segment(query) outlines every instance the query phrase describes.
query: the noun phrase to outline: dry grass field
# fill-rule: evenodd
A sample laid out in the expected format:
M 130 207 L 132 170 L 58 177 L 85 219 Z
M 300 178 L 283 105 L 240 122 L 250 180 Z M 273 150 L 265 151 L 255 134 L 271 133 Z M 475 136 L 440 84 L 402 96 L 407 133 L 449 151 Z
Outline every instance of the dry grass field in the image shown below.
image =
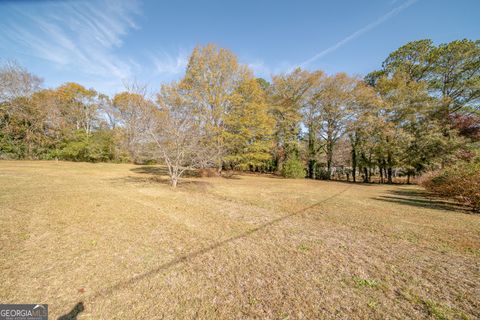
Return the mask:
M 301 180 L 288 180 L 265 176 L 235 176 L 231 178 L 188 178 L 175 190 L 170 188 L 155 166 L 53 162 L 0 161 L 0 302 L 5 303 L 49 303 L 50 319 L 245 319 L 249 318 L 276 319 L 480 319 L 480 216 L 471 214 L 452 204 L 431 197 L 417 186 L 369 185 Z

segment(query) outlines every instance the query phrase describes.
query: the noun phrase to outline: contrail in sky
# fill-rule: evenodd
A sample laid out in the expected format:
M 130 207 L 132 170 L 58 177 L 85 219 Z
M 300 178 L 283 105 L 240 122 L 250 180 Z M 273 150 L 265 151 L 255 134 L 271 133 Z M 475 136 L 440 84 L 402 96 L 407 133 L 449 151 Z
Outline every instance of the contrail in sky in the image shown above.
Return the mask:
M 309 64 L 326 55 L 334 51 L 365 33 L 375 28 L 384 22 L 388 20 L 398 14 L 419 0 L 409 0 L 401 5 L 393 9 L 376 20 L 361 28 L 356 31 L 338 42 L 330 47 L 320 52 L 309 59 L 299 64 L 298 67 L 304 67 Z

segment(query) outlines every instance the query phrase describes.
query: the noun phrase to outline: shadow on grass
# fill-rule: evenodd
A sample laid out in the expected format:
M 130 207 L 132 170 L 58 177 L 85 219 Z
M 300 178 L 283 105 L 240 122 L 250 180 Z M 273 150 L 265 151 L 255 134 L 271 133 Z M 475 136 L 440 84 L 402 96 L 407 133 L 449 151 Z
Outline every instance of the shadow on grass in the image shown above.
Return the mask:
M 129 170 L 134 173 L 150 175 L 151 177 L 147 178 L 137 177 L 129 177 L 125 179 L 127 182 L 154 183 L 170 184 L 168 169 L 166 166 L 149 166 L 143 165 Z M 202 177 L 199 171 L 195 170 L 187 170 L 181 175 L 183 176 L 179 179 L 178 186 L 197 185 L 202 186 L 206 186 L 209 184 L 204 181 L 198 181 L 186 180 L 183 178 L 198 178 Z M 241 172 L 233 171 L 226 171 L 219 177 L 233 180 L 240 180 Z M 204 178 L 209 176 L 203 176 Z
M 80 302 L 76 304 L 70 312 L 57 318 L 57 320 L 76 320 L 78 315 L 82 312 L 84 311 L 84 303 L 82 302 Z
M 223 170 L 221 176 L 213 175 L 212 177 L 218 177 L 235 180 L 240 180 L 242 176 L 253 176 L 269 178 L 281 180 L 291 180 L 275 173 L 264 173 L 245 171 Z M 154 165 L 140 165 L 130 170 L 130 171 L 141 174 L 150 174 L 156 176 L 168 176 L 168 170 L 166 166 Z M 306 177 L 302 180 L 309 181 L 336 182 L 338 183 L 362 185 L 362 186 L 387 185 L 404 185 L 405 183 L 394 182 L 389 184 L 376 182 L 378 181 L 365 182 L 359 179 L 354 182 L 350 179 L 350 181 L 333 179 L 328 180 L 322 179 L 310 179 Z M 207 174 L 202 176 L 198 170 L 187 170 L 182 176 L 182 178 L 187 178 L 210 177 Z
M 113 183 L 117 182 L 121 184 L 127 183 L 138 184 L 161 184 L 171 186 L 171 181 L 168 175 L 168 169 L 164 166 L 140 166 L 130 169 L 130 171 L 138 175 L 112 179 Z M 187 178 L 199 177 L 198 173 L 192 170 L 187 170 L 178 181 L 177 188 L 181 189 L 188 187 L 200 187 L 202 190 L 207 188 L 211 184 L 207 182 L 199 180 L 184 180 Z
M 149 174 L 159 176 L 168 176 L 168 170 L 166 166 L 140 166 L 129 170 L 136 173 L 145 174 Z M 183 173 L 182 177 L 199 177 L 199 173 L 193 170 L 187 170 Z
M 160 184 L 164 185 L 171 186 L 171 181 L 168 177 L 156 176 L 126 176 L 128 177 L 118 178 L 112 179 L 113 182 L 118 182 L 119 184 L 123 184 L 127 183 L 132 184 L 141 184 L 145 185 L 150 184 L 156 184 L 156 185 Z M 202 190 L 204 190 L 211 186 L 211 184 L 205 181 L 197 180 L 190 180 L 180 179 L 177 185 L 177 189 L 191 188 L 192 187 L 199 188 Z
M 372 199 L 386 202 L 413 206 L 417 207 L 424 208 L 436 209 L 446 211 L 459 211 L 467 213 L 472 213 L 469 207 L 456 202 L 438 197 L 433 194 L 426 191 L 420 190 L 400 189 L 395 190 L 390 190 L 389 195 L 379 196 Z
M 166 263 L 160 265 L 141 274 L 139 274 L 98 291 L 86 299 L 93 302 L 95 299 L 105 297 L 110 295 L 117 291 L 133 285 L 139 281 L 146 279 L 179 264 L 187 262 L 197 257 L 208 253 L 231 243 L 248 237 L 271 226 L 279 223 L 294 216 L 300 215 L 311 209 L 315 208 L 345 192 L 351 187 L 347 186 L 345 189 L 329 197 L 301 209 L 269 221 L 249 230 L 221 241 L 216 242 L 210 245 L 192 252 L 180 256 Z
M 354 181 L 340 180 L 335 180 L 333 179 L 329 180 L 315 179 L 317 180 L 312 180 L 315 181 L 332 182 L 341 183 L 349 185 L 368 186 L 375 186 L 379 185 L 378 183 L 358 181 L 352 182 Z M 309 180 L 311 180 L 310 178 Z

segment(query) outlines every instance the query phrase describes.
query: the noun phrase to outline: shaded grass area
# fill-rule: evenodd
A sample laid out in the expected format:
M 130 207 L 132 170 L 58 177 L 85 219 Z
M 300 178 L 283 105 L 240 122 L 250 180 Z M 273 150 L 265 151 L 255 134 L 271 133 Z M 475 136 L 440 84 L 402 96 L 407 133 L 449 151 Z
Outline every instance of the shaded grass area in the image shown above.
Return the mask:
M 146 166 L 140 166 L 130 169 L 132 172 L 142 174 L 150 174 L 156 176 L 167 176 L 168 174 L 168 170 L 166 166 L 156 166 L 150 165 Z M 182 176 L 187 178 L 190 177 L 199 177 L 199 173 L 193 170 L 186 170 L 183 174 Z
M 377 200 L 405 205 L 416 206 L 422 208 L 428 208 L 449 211 L 456 211 L 473 212 L 469 207 L 457 202 L 438 197 L 433 194 L 428 192 L 424 190 L 418 190 L 404 189 L 400 188 L 396 190 L 390 190 L 388 195 L 384 195 L 374 198 Z
M 2 289 L 0 299 L 4 303 L 48 303 L 52 319 L 124 319 L 164 318 L 171 319 L 254 318 L 277 319 L 317 318 L 382 319 L 388 318 L 449 319 L 479 317 L 480 224 L 478 215 L 466 214 L 453 205 L 441 203 L 418 187 L 350 184 L 318 181 L 275 179 L 259 176 L 238 176 L 234 179 L 187 177 L 176 191 L 168 187 L 162 168 L 151 166 L 41 162 L 0 162 L 0 261 Z M 414 205 L 423 200 L 424 206 Z
M 137 166 L 133 168 L 130 169 L 131 172 L 142 174 L 147 174 L 155 176 L 162 176 L 167 177 L 168 175 L 168 171 L 167 167 L 163 166 L 155 166 L 151 165 L 145 166 L 147 165 L 143 166 Z

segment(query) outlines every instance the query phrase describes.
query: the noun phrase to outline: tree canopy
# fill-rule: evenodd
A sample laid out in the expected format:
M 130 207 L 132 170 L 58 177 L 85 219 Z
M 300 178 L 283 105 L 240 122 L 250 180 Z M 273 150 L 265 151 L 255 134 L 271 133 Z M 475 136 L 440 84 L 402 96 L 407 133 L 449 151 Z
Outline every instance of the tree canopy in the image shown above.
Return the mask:
M 196 47 L 191 54 L 184 76 L 176 82 L 163 85 L 153 100 L 147 93 L 146 86 L 133 83 L 111 97 L 76 83 L 68 82 L 56 88 L 43 88 L 42 79 L 12 61 L 0 66 L 0 159 L 60 159 L 76 161 L 106 161 L 146 163 L 155 162 L 166 164 L 174 186 L 185 171 L 197 168 L 214 171 L 233 170 L 275 173 L 290 177 L 354 180 L 392 182 L 395 176 L 403 175 L 407 178 L 460 161 L 473 161 L 479 147 L 480 133 L 480 41 L 463 39 L 437 45 L 427 38 L 405 44 L 387 56 L 380 69 L 372 71 L 362 79 L 342 73 L 327 75 L 322 70 L 310 71 L 298 68 L 284 74 L 272 75 L 271 81 L 255 77 L 253 71 L 240 63 L 233 52 L 212 44 Z

